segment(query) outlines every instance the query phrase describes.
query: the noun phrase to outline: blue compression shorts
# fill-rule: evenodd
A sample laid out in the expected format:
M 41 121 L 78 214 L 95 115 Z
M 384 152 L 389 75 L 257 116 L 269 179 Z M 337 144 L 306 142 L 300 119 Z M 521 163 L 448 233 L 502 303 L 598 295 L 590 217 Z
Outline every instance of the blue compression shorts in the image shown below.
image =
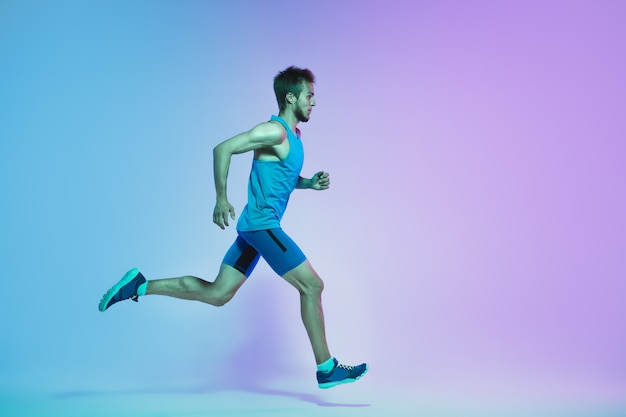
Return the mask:
M 238 237 L 224 257 L 223 263 L 233 267 L 242 273 L 247 277 L 252 273 L 260 257 L 263 257 L 268 264 L 278 275 L 282 276 L 289 271 L 299 265 L 306 260 L 306 256 L 292 239 L 280 228 L 273 228 L 271 229 L 246 232 L 238 231 Z

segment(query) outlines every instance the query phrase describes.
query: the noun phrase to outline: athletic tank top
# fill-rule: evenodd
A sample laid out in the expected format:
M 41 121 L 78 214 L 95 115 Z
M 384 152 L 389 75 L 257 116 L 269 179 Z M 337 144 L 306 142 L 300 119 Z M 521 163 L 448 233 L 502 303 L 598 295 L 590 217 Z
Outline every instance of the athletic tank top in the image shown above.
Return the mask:
M 251 231 L 262 230 L 279 227 L 291 193 L 296 187 L 303 164 L 304 158 L 303 147 L 300 138 L 300 132 L 296 129 L 297 136 L 282 118 L 273 115 L 270 120 L 279 122 L 285 128 L 290 147 L 289 153 L 285 159 L 280 161 L 262 161 L 253 159 L 248 186 L 248 203 L 244 208 L 238 221 L 237 230 L 242 231 Z

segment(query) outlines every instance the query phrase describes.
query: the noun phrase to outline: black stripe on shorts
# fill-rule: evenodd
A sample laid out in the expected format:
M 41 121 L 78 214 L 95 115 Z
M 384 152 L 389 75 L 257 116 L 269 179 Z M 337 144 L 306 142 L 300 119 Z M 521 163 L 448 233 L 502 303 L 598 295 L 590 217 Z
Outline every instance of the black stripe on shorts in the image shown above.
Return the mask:
M 280 248 L 283 252 L 287 252 L 287 248 L 283 245 L 275 234 L 269 229 L 266 230 L 266 231 L 269 235 Z
M 234 268 L 245 275 L 247 273 L 248 269 L 258 253 L 253 247 L 249 246 L 240 256 L 235 263 Z

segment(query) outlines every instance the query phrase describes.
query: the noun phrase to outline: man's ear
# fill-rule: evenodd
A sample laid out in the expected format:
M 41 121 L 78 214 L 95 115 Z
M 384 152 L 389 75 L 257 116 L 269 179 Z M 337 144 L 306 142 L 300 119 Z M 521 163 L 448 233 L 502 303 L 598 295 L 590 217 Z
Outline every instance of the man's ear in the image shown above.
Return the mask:
M 286 95 L 286 99 L 289 104 L 291 104 L 295 103 L 297 99 L 293 93 L 292 92 L 288 92 Z

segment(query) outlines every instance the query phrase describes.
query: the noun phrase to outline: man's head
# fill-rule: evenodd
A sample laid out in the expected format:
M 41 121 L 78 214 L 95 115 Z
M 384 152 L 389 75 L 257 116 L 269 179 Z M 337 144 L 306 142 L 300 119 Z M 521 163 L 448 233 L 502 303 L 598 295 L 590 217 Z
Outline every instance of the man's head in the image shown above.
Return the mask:
M 288 106 L 292 106 L 296 115 L 300 121 L 308 121 L 310 110 L 302 107 L 310 107 L 316 105 L 313 96 L 313 85 L 315 82 L 314 74 L 308 69 L 303 69 L 292 66 L 283 71 L 279 72 L 274 79 L 274 89 L 280 112 L 284 111 Z M 308 97 L 300 97 L 304 91 Z

